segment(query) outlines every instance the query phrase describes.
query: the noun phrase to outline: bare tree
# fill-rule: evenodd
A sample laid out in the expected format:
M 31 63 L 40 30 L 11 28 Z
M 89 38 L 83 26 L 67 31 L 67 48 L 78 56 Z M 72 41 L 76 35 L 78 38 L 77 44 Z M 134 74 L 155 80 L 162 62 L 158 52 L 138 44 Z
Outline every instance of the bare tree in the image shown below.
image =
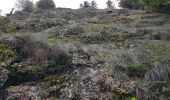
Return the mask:
M 27 11 L 28 12 L 32 12 L 34 9 L 34 5 L 32 1 L 28 0 L 17 0 L 16 6 L 18 10 Z

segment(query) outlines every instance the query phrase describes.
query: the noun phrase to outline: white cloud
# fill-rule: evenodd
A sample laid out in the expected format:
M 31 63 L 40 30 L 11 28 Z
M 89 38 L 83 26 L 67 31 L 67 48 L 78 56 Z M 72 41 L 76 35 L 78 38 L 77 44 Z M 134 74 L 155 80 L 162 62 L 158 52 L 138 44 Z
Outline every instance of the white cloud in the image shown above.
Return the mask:
M 82 2 L 86 0 L 55 0 L 54 0 L 56 4 L 56 7 L 59 7 L 72 8 L 74 9 L 79 8 L 80 3 L 84 3 Z M 11 8 L 15 7 L 15 4 L 16 0 L 0 0 L 0 8 L 3 12 L 3 14 L 8 13 L 11 9 Z M 108 0 L 96 0 L 97 4 L 98 4 L 98 8 L 106 8 L 106 1 Z M 113 0 L 115 3 L 117 8 L 118 5 L 116 1 L 117 0 Z M 39 0 L 33 0 L 34 3 Z M 87 1 L 91 2 L 93 0 L 87 0 Z

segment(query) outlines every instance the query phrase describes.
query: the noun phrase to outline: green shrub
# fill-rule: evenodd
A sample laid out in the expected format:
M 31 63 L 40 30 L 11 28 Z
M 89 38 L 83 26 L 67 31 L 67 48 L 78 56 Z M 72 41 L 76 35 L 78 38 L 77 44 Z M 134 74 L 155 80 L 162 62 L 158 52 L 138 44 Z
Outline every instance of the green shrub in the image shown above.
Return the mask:
M 149 10 L 153 10 L 166 11 L 167 9 L 167 13 L 169 9 L 170 11 L 170 1 L 168 0 L 141 0 L 141 3 L 144 5 L 145 9 Z M 169 13 L 170 13 L 170 12 L 169 11 Z
M 48 41 L 51 43 L 56 43 L 57 39 L 56 40 L 56 36 L 52 35 L 48 37 Z
M 124 8 L 135 9 L 142 9 L 155 11 L 167 13 L 170 13 L 170 1 L 168 0 L 120 0 L 120 1 L 119 5 Z
M 0 28 L 2 31 L 6 31 L 7 24 L 11 21 L 10 20 L 6 18 L 1 16 L 0 19 Z
M 13 33 L 17 32 L 17 26 L 15 24 L 11 24 L 10 26 L 9 24 L 6 30 L 7 33 Z
M 119 2 L 120 7 L 131 9 L 142 9 L 143 7 L 141 3 L 140 4 L 140 0 L 120 0 L 120 4 Z
M 128 76 L 133 77 L 143 78 L 144 77 L 146 72 L 149 68 L 147 67 L 151 67 L 153 66 L 149 63 L 151 62 L 142 62 L 138 64 L 127 64 L 127 68 L 126 66 L 127 69 L 126 69 Z

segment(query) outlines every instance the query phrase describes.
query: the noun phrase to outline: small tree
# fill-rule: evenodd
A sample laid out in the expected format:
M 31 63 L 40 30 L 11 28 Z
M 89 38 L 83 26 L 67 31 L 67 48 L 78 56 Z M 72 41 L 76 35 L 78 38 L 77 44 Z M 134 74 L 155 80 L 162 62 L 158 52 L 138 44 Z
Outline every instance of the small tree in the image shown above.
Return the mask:
M 83 7 L 86 8 L 90 7 L 90 3 L 88 1 L 84 1 L 84 3 Z
M 28 12 L 32 12 L 34 9 L 34 5 L 32 1 L 28 0 L 17 0 L 16 7 L 20 10 Z
M 36 5 L 37 8 L 43 10 L 50 10 L 55 8 L 55 4 L 53 0 L 41 0 L 37 2 Z
M 91 7 L 96 8 L 97 8 L 97 3 L 93 0 L 91 3 Z
M 107 8 L 113 8 L 114 6 L 112 1 L 110 0 L 109 0 L 106 2 Z

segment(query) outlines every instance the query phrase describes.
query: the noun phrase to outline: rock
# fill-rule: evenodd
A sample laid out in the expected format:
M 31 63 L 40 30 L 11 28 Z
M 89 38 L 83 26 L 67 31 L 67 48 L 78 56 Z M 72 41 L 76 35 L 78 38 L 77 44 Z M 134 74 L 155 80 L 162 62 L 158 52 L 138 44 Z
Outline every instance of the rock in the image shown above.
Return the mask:
M 7 80 L 8 78 L 8 71 L 5 69 L 0 67 L 0 88 L 2 88 Z
M 43 100 L 41 99 L 47 95 L 47 94 L 40 85 L 40 84 L 33 85 L 29 84 L 20 84 L 22 85 L 12 86 L 11 86 L 6 89 L 8 93 L 7 98 L 6 96 L 7 100 Z
M 8 78 L 8 70 L 4 69 L 5 68 L 0 67 L 0 100 L 4 100 L 3 99 L 6 93 L 4 89 L 4 86 Z

